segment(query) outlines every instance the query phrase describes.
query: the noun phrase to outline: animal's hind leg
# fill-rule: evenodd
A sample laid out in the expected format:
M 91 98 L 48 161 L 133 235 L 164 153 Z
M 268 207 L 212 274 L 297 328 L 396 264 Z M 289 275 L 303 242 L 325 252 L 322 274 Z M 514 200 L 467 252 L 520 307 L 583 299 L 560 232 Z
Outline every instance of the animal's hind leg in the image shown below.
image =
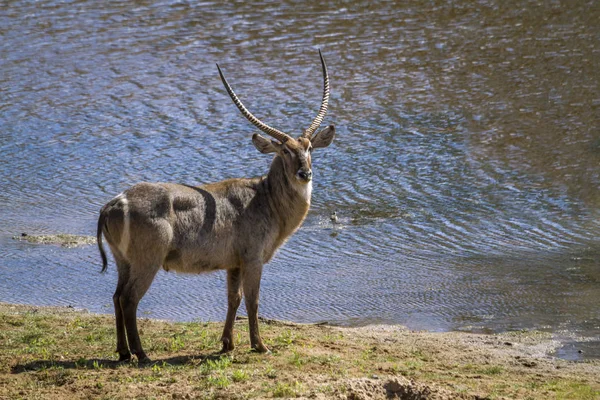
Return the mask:
M 129 361 L 131 358 L 131 354 L 128 347 L 126 336 L 124 318 L 120 300 L 123 290 L 129 278 L 129 265 L 125 262 L 117 259 L 118 277 L 118 281 L 116 290 L 113 296 L 113 300 L 115 313 L 117 340 L 117 346 L 116 351 L 119 355 L 119 361 Z
M 155 265 L 143 268 L 132 266 L 130 269 L 130 276 L 128 281 L 124 286 L 119 299 L 123 315 L 130 351 L 138 358 L 138 362 L 147 364 L 150 360 L 145 353 L 142 348 L 137 326 L 137 310 L 139 302 L 150 286 L 153 279 L 160 267 L 159 265 Z

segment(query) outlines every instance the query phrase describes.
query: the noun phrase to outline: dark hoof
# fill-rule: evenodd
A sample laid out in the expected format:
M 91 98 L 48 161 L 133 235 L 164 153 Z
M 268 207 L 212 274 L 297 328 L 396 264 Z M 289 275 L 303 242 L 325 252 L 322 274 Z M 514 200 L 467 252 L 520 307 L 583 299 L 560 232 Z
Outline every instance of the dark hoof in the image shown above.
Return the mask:
M 138 365 L 148 365 L 152 363 L 152 360 L 144 354 L 143 355 L 139 355 L 137 356 L 138 360 Z
M 223 339 L 222 342 L 223 342 L 223 346 L 220 352 L 218 353 L 223 354 L 233 351 L 235 347 L 232 341 L 231 341 L 227 339 Z
M 271 354 L 271 352 L 267 347 L 262 344 L 257 345 L 251 347 L 253 348 L 251 350 L 258 353 L 267 354 Z
M 123 363 L 132 361 L 131 360 L 131 354 L 129 353 L 125 353 L 127 354 L 119 354 L 119 358 L 118 362 Z

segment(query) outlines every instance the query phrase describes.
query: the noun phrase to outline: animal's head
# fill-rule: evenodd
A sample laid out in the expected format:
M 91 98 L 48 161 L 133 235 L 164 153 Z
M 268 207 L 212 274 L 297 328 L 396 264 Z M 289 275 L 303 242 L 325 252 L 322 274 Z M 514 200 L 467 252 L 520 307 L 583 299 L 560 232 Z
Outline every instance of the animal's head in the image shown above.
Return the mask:
M 264 154 L 275 153 L 282 159 L 286 173 L 290 178 L 302 184 L 309 183 L 312 179 L 312 171 L 311 166 L 313 149 L 328 147 L 335 137 L 335 127 L 331 125 L 315 134 L 321 123 L 327 111 L 329 96 L 329 81 L 326 64 L 319 50 L 324 78 L 324 86 L 322 103 L 318 114 L 310 125 L 297 139 L 283 132 L 269 126 L 259 120 L 245 108 L 228 83 L 218 65 L 219 74 L 228 93 L 239 110 L 249 121 L 263 132 L 276 139 L 270 140 L 258 134 L 253 135 L 252 142 L 259 151 Z

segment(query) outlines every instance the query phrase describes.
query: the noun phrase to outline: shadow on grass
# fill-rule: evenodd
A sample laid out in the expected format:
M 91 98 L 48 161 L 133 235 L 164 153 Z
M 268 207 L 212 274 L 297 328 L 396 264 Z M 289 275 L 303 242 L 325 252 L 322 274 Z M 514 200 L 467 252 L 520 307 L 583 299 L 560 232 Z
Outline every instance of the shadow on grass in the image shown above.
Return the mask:
M 116 369 L 117 367 L 129 365 L 134 367 L 145 368 L 153 367 L 155 365 L 163 366 L 200 365 L 209 360 L 218 360 L 225 355 L 216 352 L 216 354 L 189 356 L 177 356 L 161 359 L 157 359 L 147 363 L 139 364 L 137 360 L 125 361 L 121 361 L 105 359 L 87 359 L 83 358 L 76 361 L 68 360 L 46 360 L 32 361 L 27 363 L 14 365 L 10 371 L 14 374 L 35 371 L 40 371 L 54 368 L 63 369 Z

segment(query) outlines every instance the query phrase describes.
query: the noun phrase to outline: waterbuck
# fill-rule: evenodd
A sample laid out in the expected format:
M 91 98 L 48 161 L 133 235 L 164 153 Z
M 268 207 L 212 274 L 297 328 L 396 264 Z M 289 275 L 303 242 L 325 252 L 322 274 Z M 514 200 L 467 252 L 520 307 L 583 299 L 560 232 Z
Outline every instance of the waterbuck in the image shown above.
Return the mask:
M 335 135 L 335 127 L 331 125 L 314 135 L 326 114 L 329 97 L 329 81 L 326 64 L 319 50 L 324 80 L 323 97 L 319 112 L 308 128 L 297 139 L 263 123 L 247 110 L 233 91 L 217 64 L 221 79 L 229 95 L 239 110 L 252 124 L 276 140 L 269 140 L 258 134 L 252 136 L 253 145 L 263 154 L 276 153 L 267 174 L 263 177 L 230 179 L 197 187 L 172 183 L 139 183 L 124 191 L 102 207 L 98 221 L 97 240 L 103 263 L 103 273 L 107 267 L 107 259 L 102 243 L 102 235 L 109 245 L 118 269 L 118 282 L 113 298 L 116 319 L 117 349 L 120 361 L 130 360 L 132 352 L 142 364 L 150 361 L 141 346 L 136 319 L 138 303 L 147 291 L 160 268 L 187 273 L 201 273 L 222 269 L 227 271 L 228 308 L 222 338 L 222 353 L 234 350 L 233 328 L 237 310 L 244 294 L 248 317 L 251 348 L 259 352 L 268 352 L 259 335 L 258 318 L 259 291 L 263 265 L 270 261 L 277 249 L 299 228 L 306 216 L 310 206 L 312 186 L 311 157 L 313 149 L 329 146 Z

